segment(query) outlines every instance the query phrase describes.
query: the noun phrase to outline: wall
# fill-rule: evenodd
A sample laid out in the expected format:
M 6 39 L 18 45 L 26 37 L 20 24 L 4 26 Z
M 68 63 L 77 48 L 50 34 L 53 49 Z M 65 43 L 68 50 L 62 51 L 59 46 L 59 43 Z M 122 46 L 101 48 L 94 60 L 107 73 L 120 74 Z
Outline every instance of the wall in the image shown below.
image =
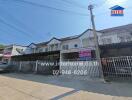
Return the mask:
M 33 49 L 28 47 L 25 49 L 24 50 L 25 55 L 26 54 L 30 54 L 33 53 Z
M 49 47 L 46 45 L 44 45 L 42 46 L 37 47 L 36 52 L 36 53 L 43 52 L 47 52 L 44 50 L 47 50 L 45 49 Z
M 93 40 L 91 41 L 89 41 L 89 45 L 92 46 L 94 46 L 94 37 L 93 31 L 90 30 L 86 32 L 80 37 L 81 40 L 85 38 L 89 38 L 87 39 L 92 38 L 93 38 Z M 102 33 L 98 32 L 96 32 L 96 33 L 98 37 L 98 41 L 99 43 L 102 36 Z
M 120 41 L 117 34 L 111 34 L 109 35 L 102 35 L 102 36 L 99 43 L 101 45 L 114 43 L 119 43 Z M 111 42 L 103 42 L 104 38 L 106 40 L 111 39 Z
M 61 41 L 54 39 L 52 39 L 47 45 L 57 44 L 61 43 Z
M 61 44 L 61 50 L 63 50 L 63 45 L 68 45 L 69 49 L 70 51 L 70 49 L 74 49 L 76 47 L 73 45 L 77 44 L 79 46 L 76 48 L 81 48 L 82 47 L 80 39 L 73 39 L 71 40 L 63 41 Z
M 90 31 L 88 31 L 84 33 L 79 37 L 75 39 L 63 41 L 61 45 L 61 53 L 72 52 L 78 52 L 80 50 L 90 49 L 91 50 L 95 50 L 94 36 L 92 31 L 88 30 Z M 85 48 L 82 42 L 83 39 L 88 39 L 88 43 L 87 41 L 88 45 L 87 48 L 86 46 Z M 63 50 L 62 47 L 64 45 L 69 45 L 69 50 Z M 99 40 L 100 42 L 101 36 L 102 34 L 98 32 L 97 33 Z M 79 46 L 77 48 L 73 45 L 77 44 Z
M 131 41 L 132 39 L 132 34 L 131 36 L 130 32 L 122 32 L 118 33 L 114 32 L 110 32 L 102 34 L 101 38 L 100 45 L 107 44 L 118 43 Z M 104 39 L 111 39 L 111 43 L 103 43 L 102 39 L 103 40 Z M 120 37 L 124 38 L 124 41 L 121 41 Z
M 13 45 L 12 56 L 17 55 L 22 55 L 15 49 L 23 49 L 24 52 L 27 48 L 28 47 L 21 46 Z

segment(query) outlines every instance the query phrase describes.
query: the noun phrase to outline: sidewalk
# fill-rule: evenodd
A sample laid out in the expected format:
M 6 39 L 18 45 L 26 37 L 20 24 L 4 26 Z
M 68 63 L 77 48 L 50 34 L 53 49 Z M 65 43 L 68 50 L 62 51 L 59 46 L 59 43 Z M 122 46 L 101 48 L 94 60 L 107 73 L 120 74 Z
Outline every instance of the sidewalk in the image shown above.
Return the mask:
M 62 77 L 52 76 L 46 76 L 27 74 L 2 74 L 4 75 L 0 75 L 0 100 L 50 100 L 48 99 L 55 100 L 59 100 L 57 99 L 66 100 L 132 100 L 132 84 L 130 83 L 119 83 L 105 84 L 99 81 L 100 82 L 95 81 L 97 82 L 91 81 L 93 82 L 87 81 L 82 81 L 74 80 Z

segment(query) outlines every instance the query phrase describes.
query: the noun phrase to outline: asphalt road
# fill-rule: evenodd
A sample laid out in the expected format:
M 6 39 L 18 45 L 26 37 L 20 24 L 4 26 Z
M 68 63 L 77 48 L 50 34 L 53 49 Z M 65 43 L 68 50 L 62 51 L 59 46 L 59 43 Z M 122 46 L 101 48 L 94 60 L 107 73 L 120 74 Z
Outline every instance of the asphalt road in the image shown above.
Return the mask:
M 21 74 L 11 73 L 9 74 L 0 74 L 0 100 L 50 100 L 60 100 L 58 99 L 65 100 L 132 100 L 132 84 L 130 83 L 117 83 L 105 84 L 102 82 L 96 80 L 96 81 L 81 81 L 75 79 L 62 77 L 63 76 L 45 76 L 39 75 L 25 74 Z

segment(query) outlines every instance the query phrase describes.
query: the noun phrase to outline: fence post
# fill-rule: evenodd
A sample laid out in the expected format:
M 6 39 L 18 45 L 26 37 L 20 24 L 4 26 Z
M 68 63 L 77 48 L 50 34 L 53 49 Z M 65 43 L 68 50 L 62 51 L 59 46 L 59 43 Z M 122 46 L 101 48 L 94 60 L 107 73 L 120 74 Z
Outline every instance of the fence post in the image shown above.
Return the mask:
M 19 71 L 21 71 L 22 67 L 22 62 L 20 60 Z
M 37 73 L 38 67 L 38 61 L 37 59 L 35 69 L 35 73 Z
M 118 60 L 114 58 L 112 58 L 113 60 L 114 67 L 116 76 L 114 77 L 117 77 L 118 76 L 117 69 L 115 62 L 116 61 Z M 113 71 L 112 73 L 114 73 Z
M 129 58 L 130 59 L 127 55 L 127 59 L 129 66 L 131 75 L 132 75 L 132 71 L 131 66 Z

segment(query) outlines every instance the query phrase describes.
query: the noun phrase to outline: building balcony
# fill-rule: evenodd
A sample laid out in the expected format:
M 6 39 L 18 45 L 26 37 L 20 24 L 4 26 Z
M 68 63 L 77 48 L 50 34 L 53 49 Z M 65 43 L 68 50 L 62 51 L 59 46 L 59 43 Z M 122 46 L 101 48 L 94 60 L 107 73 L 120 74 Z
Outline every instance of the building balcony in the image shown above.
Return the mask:
M 61 46 L 58 44 L 54 44 L 56 45 L 49 45 L 48 47 L 48 51 L 60 51 L 61 49 L 60 50 Z
M 53 49 L 48 49 L 48 51 L 60 51 L 60 48 L 51 48 Z
M 74 48 L 70 48 L 66 50 L 63 50 L 62 48 L 61 53 L 67 53 L 74 52 L 78 52 L 82 50 L 95 50 L 95 47 L 93 46 L 89 46 L 91 47 L 82 47 Z

